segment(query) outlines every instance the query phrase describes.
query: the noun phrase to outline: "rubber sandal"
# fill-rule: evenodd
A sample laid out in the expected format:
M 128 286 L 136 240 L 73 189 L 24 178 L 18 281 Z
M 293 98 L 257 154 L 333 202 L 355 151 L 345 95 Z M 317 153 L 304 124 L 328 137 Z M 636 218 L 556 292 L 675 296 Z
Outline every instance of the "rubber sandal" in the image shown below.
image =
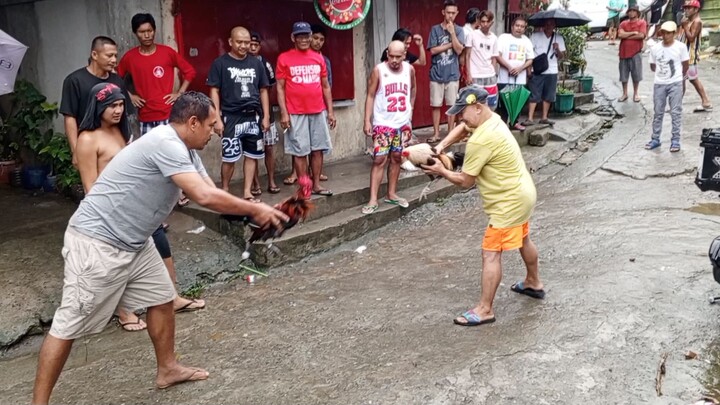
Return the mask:
M 198 304 L 198 302 L 196 299 L 192 299 L 192 300 L 183 306 L 179 308 L 174 311 L 177 315 L 177 313 L 190 312 L 197 311 L 205 308 L 206 304 L 204 302 L 202 306 L 190 307 L 194 304 Z
M 186 197 L 184 196 L 179 199 L 177 204 L 179 207 L 183 207 L 187 206 L 190 202 L 190 200 Z
M 641 102 L 641 100 L 640 96 L 634 96 L 633 99 L 633 101 L 637 103 Z
M 174 382 L 166 384 L 156 384 L 156 389 L 163 390 L 176 385 L 185 383 L 189 382 L 202 381 L 207 380 L 210 374 L 206 371 L 198 369 L 193 369 L 191 368 L 193 372 L 186 378 L 179 381 Z
M 272 194 L 276 194 L 280 192 L 282 190 L 278 187 L 277 186 L 273 187 L 268 187 L 268 192 Z
M 628 96 L 622 96 L 616 101 L 620 102 L 624 102 L 628 100 Z
M 547 119 L 543 119 L 538 122 L 541 124 L 543 124 L 552 126 L 556 123 L 554 121 Z
M 517 130 L 524 131 L 526 129 L 522 124 L 518 123 L 517 123 L 512 127 Z
M 312 191 L 312 194 L 316 195 L 327 196 L 329 196 L 328 197 L 333 195 L 333 193 L 332 191 L 327 189 L 322 189 L 324 190 Z
M 674 152 L 678 152 L 681 150 L 681 146 L 679 142 L 673 142 L 671 143 L 670 152 L 676 153 Z
M 429 138 L 426 142 L 429 144 L 437 143 L 440 142 L 440 138 Z
M 319 177 L 320 181 L 327 181 L 328 179 L 328 177 L 326 175 L 322 174 Z
M 527 120 L 520 123 L 524 126 L 527 126 L 536 125 L 536 122 L 532 120 Z
M 283 183 L 286 185 L 292 185 L 296 183 L 297 182 L 297 178 L 293 178 L 289 177 L 283 180 Z
M 701 106 L 697 107 L 694 109 L 693 110 L 694 113 L 707 112 L 712 112 L 713 110 L 713 106 L 711 105 L 707 106 Z
M 262 195 L 262 191 L 261 188 L 258 187 L 258 188 L 251 189 L 251 193 L 253 196 L 257 196 Z
M 470 327 L 473 326 L 478 326 L 495 322 L 496 318 L 494 317 L 486 319 L 481 319 L 479 315 L 475 313 L 473 309 L 471 309 L 462 314 L 460 317 L 454 319 L 453 322 L 457 325 Z M 467 322 L 462 322 L 457 319 L 462 318 Z
M 259 199 L 254 197 L 244 197 L 244 200 L 246 200 L 253 203 L 258 203 L 263 202 Z
M 537 299 L 544 299 L 545 295 L 545 291 L 542 289 L 536 290 L 538 289 L 533 289 L 528 287 L 524 287 L 523 282 L 521 281 L 516 283 L 511 286 L 511 290 L 517 293 L 525 295 Z
M 136 325 L 141 325 L 141 322 L 144 323 L 139 317 L 137 322 L 121 322 L 118 318 L 117 322 L 120 327 L 125 331 L 130 332 L 138 332 L 147 329 L 147 324 L 145 324 L 142 328 L 138 329 L 130 329 L 126 328 L 129 326 Z
M 657 139 L 652 139 L 652 140 L 648 142 L 645 146 L 645 149 L 648 150 L 652 150 L 657 148 L 661 146 L 661 142 Z
M 361 209 L 362 214 L 367 215 L 374 213 L 380 207 L 377 205 L 366 205 Z
M 384 202 L 388 204 L 395 205 L 399 206 L 403 208 L 408 208 L 409 204 L 407 200 L 403 198 L 393 199 L 386 199 L 388 198 L 384 199 Z

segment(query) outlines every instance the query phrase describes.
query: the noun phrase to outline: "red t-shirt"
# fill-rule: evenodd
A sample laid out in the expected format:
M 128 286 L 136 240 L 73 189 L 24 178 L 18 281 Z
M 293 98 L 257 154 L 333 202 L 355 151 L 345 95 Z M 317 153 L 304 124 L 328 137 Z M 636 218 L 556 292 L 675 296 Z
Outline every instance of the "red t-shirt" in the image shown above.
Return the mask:
M 295 49 L 279 54 L 276 70 L 276 79 L 285 81 L 285 98 L 288 114 L 316 114 L 325 110 L 322 87 L 322 78 L 327 78 L 327 68 L 322 54 L 311 50 L 303 51 Z
M 643 39 L 621 39 L 619 47 L 619 58 L 624 59 L 631 58 L 638 53 L 642 51 L 643 45 Z M 626 20 L 619 25 L 619 29 L 620 29 L 626 32 L 639 32 L 647 34 L 647 22 L 642 19 L 637 19 L 636 21 Z
M 196 74 L 194 68 L 173 49 L 164 45 L 156 44 L 156 51 L 149 55 L 141 54 L 138 47 L 129 50 L 122 58 L 117 68 L 118 74 L 123 78 L 130 74 L 136 94 L 145 100 L 145 106 L 139 109 L 139 120 L 145 122 L 168 120 L 172 106 L 165 103 L 163 97 L 173 92 L 174 82 L 174 69 L 178 67 L 184 80 L 192 81 Z

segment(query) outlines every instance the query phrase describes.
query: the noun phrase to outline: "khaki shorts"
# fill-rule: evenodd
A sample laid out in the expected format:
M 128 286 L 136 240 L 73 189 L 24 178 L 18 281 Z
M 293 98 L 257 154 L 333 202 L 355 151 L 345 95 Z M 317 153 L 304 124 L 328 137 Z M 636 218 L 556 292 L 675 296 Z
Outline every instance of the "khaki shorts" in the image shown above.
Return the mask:
M 65 233 L 62 254 L 65 262 L 63 294 L 60 307 L 56 310 L 50 332 L 56 338 L 70 340 L 102 331 L 118 307 L 130 311 L 164 304 L 174 300 L 176 293 L 166 268 L 151 239 L 137 252 L 124 251 L 99 240 L 81 234 L 69 226 Z
M 443 107 L 443 98 L 446 106 L 452 106 L 456 100 L 459 88 L 459 82 L 455 81 L 447 83 L 440 83 L 430 81 L 430 103 L 431 107 Z

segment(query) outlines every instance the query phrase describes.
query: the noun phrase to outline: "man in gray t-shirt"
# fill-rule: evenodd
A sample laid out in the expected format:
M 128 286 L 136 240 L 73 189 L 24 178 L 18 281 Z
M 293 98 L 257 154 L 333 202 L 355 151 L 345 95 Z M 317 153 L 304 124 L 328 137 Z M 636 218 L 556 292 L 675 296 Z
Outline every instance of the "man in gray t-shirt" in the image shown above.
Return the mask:
M 218 189 L 208 176 L 196 151 L 205 147 L 211 138 L 218 115 L 210 99 L 202 93 L 188 92 L 179 97 L 171 110 L 170 125 L 158 127 L 118 153 L 105 168 L 71 219 L 65 234 L 62 253 L 65 260 L 63 297 L 40 353 L 32 403 L 48 403 L 54 386 L 71 350 L 73 341 L 77 338 L 102 331 L 118 306 L 129 311 L 147 307 L 148 331 L 154 346 L 157 360 L 156 386 L 161 389 L 183 382 L 207 379 L 208 373 L 202 369 L 179 365 L 174 352 L 174 317 L 173 302 L 175 291 L 165 266 L 150 237 L 173 208 L 181 191 L 198 204 L 223 213 L 250 216 L 258 226 L 282 228 L 282 223 L 289 220 L 286 215 L 265 204 L 249 202 Z
M 430 71 L 430 104 L 432 108 L 433 130 L 433 135 L 428 142 L 439 142 L 439 129 L 441 114 L 441 109 L 444 100 L 446 106 L 452 106 L 456 101 L 459 85 L 460 72 L 459 67 L 459 58 L 465 47 L 465 41 L 463 28 L 453 22 L 459 12 L 454 0 L 445 0 L 442 13 L 444 17 L 443 22 L 432 27 L 429 35 L 428 48 L 432 56 Z M 455 116 L 448 114 L 448 133 L 455 127 Z

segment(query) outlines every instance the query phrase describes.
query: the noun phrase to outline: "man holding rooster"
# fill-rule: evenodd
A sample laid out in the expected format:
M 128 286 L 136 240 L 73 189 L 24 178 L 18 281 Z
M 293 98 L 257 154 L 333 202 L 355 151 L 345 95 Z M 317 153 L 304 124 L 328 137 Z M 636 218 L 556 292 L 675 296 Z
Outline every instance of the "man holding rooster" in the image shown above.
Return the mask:
M 378 208 L 378 192 L 383 175 L 383 169 L 390 160 L 387 172 L 388 186 L 385 202 L 405 208 L 409 206 L 408 201 L 397 195 L 397 185 L 400 172 L 401 152 L 410 139 L 412 114 L 416 93 L 415 69 L 405 60 L 405 47 L 402 41 L 392 41 L 387 48 L 387 61 L 379 64 L 373 69 L 368 85 L 365 112 L 364 133 L 373 139 L 373 162 L 370 181 L 370 202 L 361 209 L 363 214 L 373 214 Z
M 493 306 L 494 297 L 502 278 L 502 251 L 519 249 L 528 271 L 525 279 L 512 285 L 512 291 L 542 300 L 545 295 L 538 271 L 538 250 L 529 237 L 529 222 L 536 200 L 536 191 L 533 180 L 525 165 L 519 146 L 509 129 L 498 115 L 492 112 L 486 103 L 488 92 L 477 86 L 469 86 L 462 89 L 454 105 L 448 110 L 448 114 L 461 114 L 461 123 L 442 141 L 435 147 L 438 154 L 445 148 L 469 135 L 462 172 L 455 172 L 445 168 L 437 159 L 432 166 L 422 166 L 426 173 L 442 176 L 454 184 L 466 188 L 477 185 L 483 202 L 483 208 L 489 219 L 482 245 L 482 290 L 479 304 L 454 319 L 454 323 L 463 326 L 476 326 L 496 321 Z

